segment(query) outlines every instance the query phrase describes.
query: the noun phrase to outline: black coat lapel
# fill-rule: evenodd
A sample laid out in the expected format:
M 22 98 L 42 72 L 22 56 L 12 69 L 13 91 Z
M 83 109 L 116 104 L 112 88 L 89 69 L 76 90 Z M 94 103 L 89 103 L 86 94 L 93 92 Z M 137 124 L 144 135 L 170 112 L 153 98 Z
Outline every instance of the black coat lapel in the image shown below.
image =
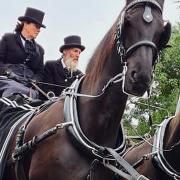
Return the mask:
M 24 50 L 24 47 L 20 36 L 17 32 L 15 35 L 15 37 L 16 41 L 19 46 Z
M 64 69 L 62 64 L 61 59 L 58 59 L 56 62 L 58 74 L 59 73 L 62 77 L 66 78 L 66 73 L 65 75 Z

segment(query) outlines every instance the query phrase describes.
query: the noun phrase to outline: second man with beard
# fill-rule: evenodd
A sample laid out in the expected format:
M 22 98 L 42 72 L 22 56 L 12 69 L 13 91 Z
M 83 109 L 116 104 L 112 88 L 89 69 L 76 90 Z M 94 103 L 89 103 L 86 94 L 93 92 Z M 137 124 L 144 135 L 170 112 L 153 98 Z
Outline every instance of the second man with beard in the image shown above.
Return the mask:
M 43 90 L 47 93 L 51 91 L 58 97 L 65 88 L 70 86 L 75 79 L 79 78 L 84 74 L 79 70 L 77 69 L 78 61 L 81 53 L 85 48 L 81 43 L 81 37 L 76 35 L 72 35 L 64 38 L 64 45 L 61 46 L 59 50 L 62 54 L 61 58 L 56 60 L 57 61 L 51 60 L 53 61 L 47 61 L 44 68 L 44 82 L 48 84 L 49 85 L 43 85 Z

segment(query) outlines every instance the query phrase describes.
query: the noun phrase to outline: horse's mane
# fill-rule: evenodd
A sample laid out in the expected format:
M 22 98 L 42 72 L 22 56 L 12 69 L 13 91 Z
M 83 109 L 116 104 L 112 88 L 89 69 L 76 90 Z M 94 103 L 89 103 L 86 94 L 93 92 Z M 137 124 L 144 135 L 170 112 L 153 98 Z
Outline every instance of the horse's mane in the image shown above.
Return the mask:
M 100 77 L 104 67 L 106 61 L 111 54 L 113 49 L 115 40 L 114 41 L 115 36 L 116 26 L 120 16 L 121 16 L 121 12 L 120 14 L 115 22 L 109 30 L 105 35 L 104 37 L 99 44 L 95 50 L 95 51 L 90 59 L 86 69 L 86 79 L 88 83 L 89 88 L 94 87 L 94 86 L 98 79 Z
M 86 70 L 86 77 L 88 81 L 88 85 L 92 87 L 92 83 L 96 82 L 98 78 L 99 77 L 100 77 L 105 63 L 108 57 L 111 53 L 114 44 L 115 26 L 114 24 L 109 31 L 106 34 L 97 47 L 94 53 L 90 59 Z

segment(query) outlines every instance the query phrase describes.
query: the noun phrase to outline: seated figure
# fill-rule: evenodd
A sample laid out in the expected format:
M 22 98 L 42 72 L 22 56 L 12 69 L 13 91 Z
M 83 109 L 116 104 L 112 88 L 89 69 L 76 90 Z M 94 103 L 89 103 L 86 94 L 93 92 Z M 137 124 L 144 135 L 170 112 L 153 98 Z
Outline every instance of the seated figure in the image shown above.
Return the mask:
M 42 47 L 35 41 L 35 39 L 39 33 L 41 27 L 46 28 L 42 23 L 44 15 L 44 12 L 37 9 L 27 7 L 25 15 L 18 18 L 19 21 L 15 29 L 15 33 L 5 33 L 2 37 L 0 41 L 0 68 L 2 73 L 0 75 L 5 75 L 9 78 L 0 78 L 0 95 L 5 98 L 13 93 L 21 93 L 26 95 L 34 99 L 38 98 L 39 92 L 37 91 L 29 80 L 32 79 L 38 81 L 42 79 L 43 70 L 44 66 L 43 64 L 44 58 L 44 51 Z

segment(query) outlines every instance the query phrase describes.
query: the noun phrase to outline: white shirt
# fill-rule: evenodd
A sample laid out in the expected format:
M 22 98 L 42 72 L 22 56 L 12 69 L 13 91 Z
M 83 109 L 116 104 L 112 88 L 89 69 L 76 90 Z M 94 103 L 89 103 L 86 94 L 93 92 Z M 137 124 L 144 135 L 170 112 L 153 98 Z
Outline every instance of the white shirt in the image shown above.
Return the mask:
M 63 68 L 67 68 L 68 70 L 68 68 L 64 62 L 62 57 L 61 61 Z

